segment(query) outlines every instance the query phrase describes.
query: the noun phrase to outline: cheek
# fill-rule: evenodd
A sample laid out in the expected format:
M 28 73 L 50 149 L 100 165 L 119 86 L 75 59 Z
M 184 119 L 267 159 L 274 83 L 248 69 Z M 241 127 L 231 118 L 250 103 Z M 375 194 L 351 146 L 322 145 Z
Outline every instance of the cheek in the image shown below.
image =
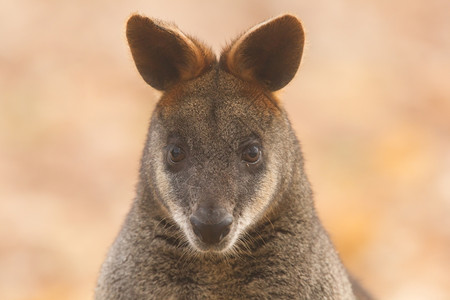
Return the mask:
M 245 203 L 242 207 L 241 217 L 239 221 L 239 225 L 242 230 L 254 223 L 258 221 L 264 214 L 267 208 L 275 197 L 277 190 L 279 179 L 278 169 L 268 166 L 267 166 L 257 181 L 253 183 L 252 192 L 245 196 Z
M 163 204 L 168 210 L 172 218 L 184 232 L 189 232 L 189 224 L 187 216 L 189 215 L 189 204 L 179 195 L 184 193 L 175 187 L 177 187 L 176 183 L 177 179 L 171 174 L 168 174 L 165 168 L 162 164 L 159 164 L 155 171 L 156 176 L 155 177 L 157 182 L 156 185 L 159 192 L 160 198 L 159 200 L 163 202 Z
M 196 184 L 192 183 L 190 179 L 194 177 L 188 174 L 190 173 L 179 173 L 177 174 L 169 174 L 169 180 L 173 193 L 175 199 L 172 200 L 176 201 L 176 205 L 187 215 L 191 214 L 191 209 L 196 200 L 199 196 L 202 189 Z
M 165 167 L 162 163 L 160 158 L 156 158 L 153 164 L 154 170 L 154 174 L 153 179 L 161 201 L 172 211 L 174 207 L 175 192 L 172 187 L 171 181 L 166 171 Z
M 173 185 L 173 177 L 168 173 L 166 165 L 165 154 L 163 151 L 163 146 L 159 142 L 161 138 L 154 129 L 150 137 L 149 145 L 153 145 L 148 150 L 148 159 L 145 159 L 146 163 L 145 167 L 152 171 L 149 179 L 151 185 L 155 187 L 159 198 L 158 200 L 169 210 L 175 221 L 181 216 L 182 212 L 177 204 L 177 191 L 173 188 L 177 185 Z

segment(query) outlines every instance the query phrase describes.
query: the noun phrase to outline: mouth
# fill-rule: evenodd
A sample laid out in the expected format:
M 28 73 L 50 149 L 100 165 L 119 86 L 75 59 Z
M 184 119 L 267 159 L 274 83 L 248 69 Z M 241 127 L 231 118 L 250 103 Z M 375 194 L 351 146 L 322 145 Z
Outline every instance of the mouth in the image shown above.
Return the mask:
M 228 243 L 221 243 L 212 245 L 203 243 L 203 242 L 200 241 L 195 243 L 195 247 L 197 251 L 208 253 L 221 253 L 225 252 L 228 248 Z

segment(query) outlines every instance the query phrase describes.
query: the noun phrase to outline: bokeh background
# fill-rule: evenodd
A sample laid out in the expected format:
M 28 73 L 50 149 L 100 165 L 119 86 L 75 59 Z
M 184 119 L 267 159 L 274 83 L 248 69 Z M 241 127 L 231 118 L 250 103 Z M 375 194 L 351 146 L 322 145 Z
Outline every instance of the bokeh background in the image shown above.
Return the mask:
M 150 115 L 159 95 L 138 76 L 126 43 L 124 24 L 133 11 L 176 22 L 184 31 L 197 36 L 214 47 L 217 52 L 229 41 L 244 30 L 267 18 L 286 12 L 294 13 L 302 19 L 307 32 L 307 44 L 299 74 L 281 95 L 303 146 L 319 212 L 346 265 L 378 299 L 450 299 L 450 2 L 446 0 L 408 0 L 226 1 L 105 1 L 52 1 L 0 0 L 0 299 L 12 300 L 65 299 L 92 299 L 99 267 L 120 226 L 133 198 L 139 160 Z

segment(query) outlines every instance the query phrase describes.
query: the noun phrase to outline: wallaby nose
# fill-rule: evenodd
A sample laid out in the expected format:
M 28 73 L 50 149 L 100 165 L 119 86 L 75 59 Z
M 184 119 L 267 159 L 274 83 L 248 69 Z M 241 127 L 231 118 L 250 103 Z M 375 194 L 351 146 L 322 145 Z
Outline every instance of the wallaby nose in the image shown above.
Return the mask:
M 220 242 L 230 231 L 231 225 L 233 221 L 233 217 L 223 209 L 211 209 L 199 208 L 195 213 L 191 215 L 190 220 L 194 232 L 205 244 L 216 244 Z

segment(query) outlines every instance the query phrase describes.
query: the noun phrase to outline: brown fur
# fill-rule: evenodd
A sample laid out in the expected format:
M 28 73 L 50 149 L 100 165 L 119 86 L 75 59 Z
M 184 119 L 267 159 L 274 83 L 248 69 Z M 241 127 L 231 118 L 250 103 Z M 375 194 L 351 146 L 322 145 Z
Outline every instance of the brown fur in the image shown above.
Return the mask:
M 134 15 L 127 21 L 127 36 L 131 51 L 139 71 L 146 82 L 155 88 L 161 90 L 165 90 L 175 83 L 181 81 L 185 81 L 197 77 L 203 73 L 215 63 L 215 58 L 211 50 L 195 39 L 187 36 L 180 31 L 175 25 L 167 24 L 158 20 L 152 20 L 138 15 Z
M 146 82 L 164 92 L 153 114 L 142 158 L 137 194 L 127 218 L 102 267 L 96 291 L 96 299 L 362 299 L 365 294 L 349 277 L 316 214 L 311 188 L 303 168 L 302 153 L 285 111 L 273 93 L 287 84 L 295 74 L 301 59 L 304 37 L 302 26 L 295 16 L 285 15 L 268 21 L 251 29 L 223 51 L 219 64 L 206 47 L 173 27 L 141 16 L 132 16 L 128 23 L 127 36 L 136 66 Z M 209 241 L 194 229 L 211 228 L 222 230 Z M 182 160 L 174 162 L 171 157 L 174 146 L 183 150 Z M 249 161 L 244 154 L 257 147 L 258 161 Z M 222 220 L 230 220 L 224 228 Z
M 301 59 L 304 41 L 304 32 L 301 24 L 297 18 L 291 15 L 285 15 L 280 17 L 276 18 L 276 22 L 269 20 L 252 28 L 228 46 L 222 53 L 220 62 L 223 69 L 249 82 L 256 81 L 265 85 L 270 91 L 275 91 L 283 87 L 290 81 L 297 71 Z

